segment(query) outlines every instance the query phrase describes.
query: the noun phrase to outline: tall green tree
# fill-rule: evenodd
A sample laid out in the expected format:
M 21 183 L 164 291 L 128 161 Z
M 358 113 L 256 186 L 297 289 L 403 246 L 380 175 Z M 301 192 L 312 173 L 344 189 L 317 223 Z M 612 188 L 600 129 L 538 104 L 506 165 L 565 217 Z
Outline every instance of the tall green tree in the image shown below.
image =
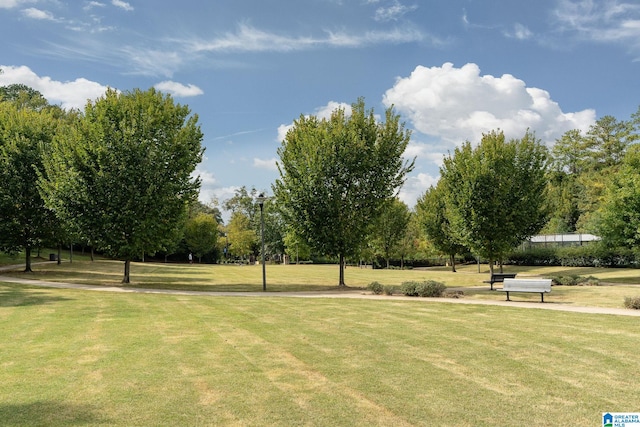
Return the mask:
M 57 137 L 44 162 L 46 174 L 39 184 L 47 206 L 72 227 L 74 231 L 108 254 L 124 261 L 123 283 L 130 283 L 130 262 L 145 253 L 154 254 L 174 242 L 184 225 L 188 206 L 197 196 L 200 182 L 191 175 L 202 158 L 201 133 L 197 115 L 192 115 L 188 107 L 175 103 L 171 97 L 152 89 L 146 91 L 137 90 L 121 93 L 111 90 L 94 102 L 88 102 L 80 124 Z
M 185 239 L 188 249 L 198 258 L 198 262 L 201 262 L 203 256 L 211 252 L 216 248 L 218 237 L 218 224 L 213 216 L 204 213 L 200 213 L 194 217 L 187 220 L 185 231 Z
M 301 116 L 287 134 L 278 151 L 280 177 L 273 187 L 277 202 L 283 211 L 285 222 L 317 252 L 339 258 L 339 286 L 346 286 L 344 278 L 344 258 L 356 255 L 361 248 L 371 222 L 376 220 L 387 201 L 393 198 L 403 183 L 406 175 L 413 167 L 413 162 L 403 160 L 403 154 L 410 139 L 410 134 L 399 121 L 399 117 L 391 108 L 386 111 L 384 124 L 377 121 L 372 110 L 366 110 L 363 98 L 352 105 L 350 117 L 342 107 L 334 111 L 329 119 L 320 119 L 314 116 Z
M 493 263 L 502 259 L 505 253 L 541 229 L 546 222 L 545 200 L 547 149 L 528 131 L 523 138 L 505 141 L 504 133 L 493 131 L 483 135 L 481 142 L 475 149 L 467 142 L 455 150 L 454 155 L 445 159 L 440 173 L 447 193 L 447 216 L 458 241 L 475 253 L 489 260 L 493 273 Z
M 455 272 L 456 268 L 455 256 L 468 250 L 460 241 L 451 225 L 447 211 L 447 196 L 445 187 L 445 183 L 442 179 L 437 185 L 429 188 L 418 200 L 416 206 L 416 214 L 422 230 L 435 248 L 441 253 L 449 256 L 452 271 Z
M 603 202 L 597 214 L 597 226 L 594 231 L 601 236 L 608 246 L 616 246 L 632 248 L 637 250 L 640 246 L 640 147 L 636 146 L 627 153 L 619 171 L 609 182 L 606 189 Z
M 44 202 L 35 184 L 38 174 L 42 169 L 42 149 L 50 144 L 54 135 L 58 122 L 49 111 L 33 108 L 27 103 L 14 101 L 23 97 L 18 89 L 12 92 L 14 97 L 2 98 L 8 100 L 0 102 L 0 210 L 1 214 L 0 227 L 0 249 L 9 252 L 23 249 L 25 253 L 25 272 L 31 272 L 31 252 L 33 248 L 38 247 L 45 241 L 54 240 L 57 223 L 54 214 L 44 207 Z M 30 93 L 39 93 L 28 88 Z
M 254 253 L 258 243 L 258 238 L 259 236 L 251 226 L 249 217 L 243 213 L 238 211 L 239 212 L 233 212 L 226 228 L 226 233 L 229 244 L 228 250 L 230 255 L 243 258 Z
M 410 216 L 409 209 L 405 203 L 396 198 L 385 202 L 383 209 L 377 220 L 373 222 L 371 242 L 374 248 L 375 253 L 383 257 L 386 263 L 386 267 L 390 268 L 390 260 L 392 256 L 396 255 L 401 241 L 406 232 Z

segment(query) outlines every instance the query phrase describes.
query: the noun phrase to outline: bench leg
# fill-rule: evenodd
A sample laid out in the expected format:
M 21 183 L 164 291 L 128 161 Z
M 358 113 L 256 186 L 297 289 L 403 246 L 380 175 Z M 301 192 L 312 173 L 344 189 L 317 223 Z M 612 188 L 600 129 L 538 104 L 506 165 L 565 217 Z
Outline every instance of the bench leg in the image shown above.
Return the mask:
M 492 290 L 494 290 L 493 286 L 493 282 L 490 282 L 490 290 L 494 291 Z
M 541 292 L 541 303 L 544 303 L 544 294 L 545 293 Z
M 509 297 L 509 291 L 506 291 L 506 301 L 511 301 Z

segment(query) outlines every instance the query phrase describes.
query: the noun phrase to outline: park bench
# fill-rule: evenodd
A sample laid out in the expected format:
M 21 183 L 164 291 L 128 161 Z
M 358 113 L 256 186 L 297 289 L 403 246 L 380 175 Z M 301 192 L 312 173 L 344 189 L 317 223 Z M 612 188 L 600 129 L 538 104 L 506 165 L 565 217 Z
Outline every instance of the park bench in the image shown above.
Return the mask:
M 486 280 L 482 282 L 485 283 L 490 283 L 491 287 L 492 288 L 489 289 L 494 290 L 493 285 L 495 283 L 501 283 L 503 282 L 505 278 L 514 278 L 516 277 L 516 273 L 492 273 L 490 277 L 490 280 Z
M 505 278 L 503 281 L 503 288 L 498 290 L 506 293 L 506 300 L 511 301 L 509 297 L 509 292 L 517 292 L 540 293 L 541 297 L 541 302 L 544 302 L 544 293 L 551 293 L 551 279 L 525 279 Z

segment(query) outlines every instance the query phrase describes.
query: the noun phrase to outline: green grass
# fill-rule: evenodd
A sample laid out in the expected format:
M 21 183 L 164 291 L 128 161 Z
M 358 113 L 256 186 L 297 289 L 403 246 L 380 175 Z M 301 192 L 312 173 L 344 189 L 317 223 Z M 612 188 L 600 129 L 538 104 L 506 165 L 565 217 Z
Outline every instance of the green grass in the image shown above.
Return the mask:
M 229 291 L 242 292 L 262 290 L 262 266 L 218 265 L 196 264 L 132 263 L 131 284 L 127 287 L 209 291 Z M 624 298 L 640 296 L 640 270 L 632 269 L 579 268 L 557 267 L 520 267 L 506 266 L 505 271 L 518 273 L 518 277 L 578 274 L 587 276 L 592 275 L 601 279 L 606 286 L 554 286 L 550 295 L 545 296 L 545 302 L 612 308 L 623 308 Z M 369 283 L 377 281 L 385 285 L 399 286 L 404 281 L 438 280 L 452 288 L 463 288 L 466 299 L 505 300 L 503 292 L 490 292 L 488 284 L 482 282 L 489 277 L 488 265 L 481 265 L 478 273 L 478 265 L 464 265 L 455 273 L 444 267 L 410 270 L 373 270 L 369 268 L 348 267 L 345 272 L 347 284 L 352 288 L 365 290 Z M 17 271 L 9 274 L 16 277 L 105 286 L 120 286 L 123 273 L 123 262 L 103 260 L 92 262 L 74 257 L 74 263 L 64 262 L 60 265 L 54 263 L 34 264 L 34 273 L 24 273 Z M 267 265 L 267 290 L 276 292 L 323 291 L 336 289 L 338 277 L 338 267 L 334 265 Z M 517 301 L 540 301 L 540 295 L 515 293 L 512 298 Z
M 428 301 L 271 298 L 239 298 L 109 293 L 0 284 L 0 425 L 22 426 L 113 425 L 279 425 L 491 426 L 496 425 L 599 425 L 602 411 L 636 411 L 640 396 L 636 375 L 640 367 L 640 330 L 634 317 L 584 314 L 506 307 L 433 303 Z

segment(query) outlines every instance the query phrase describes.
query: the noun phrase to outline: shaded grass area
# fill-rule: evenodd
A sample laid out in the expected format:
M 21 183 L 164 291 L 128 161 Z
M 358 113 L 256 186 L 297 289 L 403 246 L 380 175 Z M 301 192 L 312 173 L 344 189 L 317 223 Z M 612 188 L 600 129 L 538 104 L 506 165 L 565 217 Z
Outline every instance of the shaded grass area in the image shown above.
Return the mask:
M 262 298 L 231 298 L 107 293 L 57 289 L 39 289 L 0 283 L 0 424 L 16 426 L 51 425 L 316 425 L 471 426 L 510 425 L 597 425 L 603 411 L 631 411 L 640 399 L 636 378 L 639 367 L 640 331 L 635 318 L 498 307 L 431 303 L 426 301 Z
M 194 264 L 134 263 L 132 267 L 132 283 L 126 287 L 207 291 L 221 291 L 244 292 L 262 290 L 262 266 L 249 266 Z M 552 267 L 517 267 L 507 266 L 504 271 L 517 273 L 519 277 L 578 275 L 598 277 L 606 285 L 602 286 L 554 286 L 550 295 L 545 297 L 546 302 L 552 304 L 556 303 L 613 308 L 623 308 L 624 297 L 640 297 L 640 287 L 638 283 L 638 270 L 628 269 L 611 269 Z M 346 279 L 350 289 L 364 291 L 367 285 L 374 281 L 398 287 L 405 281 L 435 280 L 445 283 L 449 288 L 462 289 L 466 299 L 505 300 L 504 292 L 489 292 L 489 285 L 482 282 L 490 276 L 488 266 L 481 264 L 479 273 L 477 265 L 461 266 L 455 274 L 443 267 L 409 270 L 373 270 L 369 268 L 350 267 L 346 268 Z M 94 262 L 79 260 L 72 263 L 65 262 L 60 265 L 54 263 L 34 264 L 34 273 L 13 272 L 8 274 L 14 277 L 104 286 L 121 286 L 123 263 L 118 261 L 99 260 Z M 337 265 L 267 265 L 267 290 L 274 292 L 326 291 L 336 289 L 338 270 Z M 539 294 L 514 293 L 511 298 L 517 301 L 539 302 Z

